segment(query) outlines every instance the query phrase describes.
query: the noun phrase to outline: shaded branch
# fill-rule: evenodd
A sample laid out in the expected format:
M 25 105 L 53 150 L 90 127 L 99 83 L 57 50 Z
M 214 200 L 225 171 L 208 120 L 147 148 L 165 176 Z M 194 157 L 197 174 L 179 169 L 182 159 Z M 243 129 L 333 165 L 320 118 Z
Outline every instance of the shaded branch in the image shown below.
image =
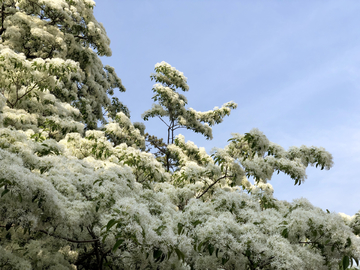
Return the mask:
M 0 225 L 1 228 L 6 228 L 6 226 L 2 225 Z M 12 223 L 11 227 L 15 227 L 14 223 L 13 225 Z
M 272 259 L 276 258 L 274 257 L 276 256 L 272 256 L 270 257 L 258 266 L 261 268 L 265 266 L 270 264 Z
M 39 232 L 41 232 L 50 236 L 61 239 L 74 243 L 91 243 L 98 242 L 101 240 L 99 239 L 83 240 L 76 240 L 60 236 L 52 234 L 53 233 L 49 233 L 44 230 L 39 230 Z
M 76 240 L 65 237 L 60 236 L 50 233 L 49 233 L 44 230 L 38 230 L 38 232 L 40 232 L 56 238 L 62 239 L 73 243 L 91 243 L 98 242 L 101 240 L 99 239 L 83 240 Z M 6 226 L 2 225 L 0 225 L 1 228 L 6 228 Z M 15 224 L 12 224 L 11 227 L 15 227 Z
M 5 5 L 3 2 L 1 10 L 1 24 L 0 35 L 4 34 L 2 33 L 7 29 L 5 28 L 4 27 L 4 22 L 6 13 L 5 12 Z

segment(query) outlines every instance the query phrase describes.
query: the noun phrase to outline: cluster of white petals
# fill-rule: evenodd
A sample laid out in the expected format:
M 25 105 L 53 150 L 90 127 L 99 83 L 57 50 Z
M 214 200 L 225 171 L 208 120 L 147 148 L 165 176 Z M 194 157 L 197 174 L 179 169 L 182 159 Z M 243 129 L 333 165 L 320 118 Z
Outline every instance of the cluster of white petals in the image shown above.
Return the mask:
M 156 73 L 151 74 L 151 79 L 161 83 L 168 86 L 173 86 L 177 88 L 181 88 L 184 92 L 189 90 L 189 86 L 187 84 L 187 79 L 182 72 L 179 71 L 174 67 L 164 61 L 160 62 L 155 65 L 155 69 Z
M 138 147 L 145 150 L 145 139 L 142 133 L 142 130 L 138 128 L 133 125 L 128 117 L 122 112 L 119 112 L 116 116 L 114 121 L 110 121 L 104 128 L 105 132 L 108 137 L 111 137 L 111 141 L 116 145 L 123 143 L 125 143 L 130 146 L 134 147 Z
M 155 73 L 151 75 L 151 79 L 157 82 L 152 89 L 155 94 L 152 99 L 158 103 L 153 104 L 152 108 L 146 111 L 142 115 L 142 117 L 145 121 L 153 117 L 167 117 L 169 121 L 168 127 L 173 130 L 180 128 L 185 128 L 204 135 L 208 139 L 212 139 L 212 131 L 211 126 L 221 123 L 224 117 L 230 115 L 231 110 L 236 109 L 237 104 L 233 102 L 227 102 L 220 108 L 216 107 L 212 110 L 205 112 L 198 112 L 192 108 L 186 109 L 187 99 L 183 95 L 176 92 L 176 89 L 179 88 L 184 91 L 188 91 L 187 78 L 179 71 L 164 61 L 155 65 Z M 171 134 L 171 143 L 175 138 Z

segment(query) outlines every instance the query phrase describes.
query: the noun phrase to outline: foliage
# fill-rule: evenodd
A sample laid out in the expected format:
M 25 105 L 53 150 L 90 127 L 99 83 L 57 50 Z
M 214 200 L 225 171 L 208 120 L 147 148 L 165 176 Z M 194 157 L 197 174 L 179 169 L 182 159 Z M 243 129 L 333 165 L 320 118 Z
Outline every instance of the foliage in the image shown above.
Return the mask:
M 321 210 L 305 199 L 297 199 L 292 202 L 280 201 L 274 198 L 270 182 L 274 172 L 283 172 L 293 180 L 295 185 L 303 183 L 308 165 L 330 170 L 333 163 L 331 155 L 324 148 L 302 146 L 285 149 L 269 141 L 257 128 L 243 134 L 233 134 L 224 149 L 217 149 L 211 154 L 174 132 L 179 128 L 186 128 L 212 139 L 211 126 L 220 123 L 237 105 L 232 102 L 207 112 L 199 112 L 187 107 L 187 99 L 176 90 L 188 91 L 187 79 L 183 74 L 165 62 L 157 64 L 151 77 L 156 83 L 153 88 L 155 105 L 143 115 L 145 120 L 159 116 L 169 130 L 167 141 L 145 133 L 143 123 L 131 123 L 128 109 L 116 98 L 110 99 L 114 89 L 125 90 L 112 67 L 103 67 L 98 55 L 110 56 L 109 41 L 104 29 L 95 19 L 92 12 L 95 2 L 87 0 L 1 0 L 0 16 L 0 269 L 248 269 L 348 269 L 360 263 L 360 212 L 353 217 Z M 146 142 L 159 151 L 153 154 L 146 150 Z M 97 128 L 98 121 L 104 124 Z

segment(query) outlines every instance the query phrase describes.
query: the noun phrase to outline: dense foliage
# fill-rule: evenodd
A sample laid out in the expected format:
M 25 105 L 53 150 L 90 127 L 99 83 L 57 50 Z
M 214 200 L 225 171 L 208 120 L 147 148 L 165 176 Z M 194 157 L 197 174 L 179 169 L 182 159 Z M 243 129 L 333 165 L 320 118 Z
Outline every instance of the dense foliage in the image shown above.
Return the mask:
M 275 199 L 270 181 L 274 172 L 284 172 L 299 186 L 306 177 L 305 169 L 310 165 L 325 169 L 332 167 L 332 156 L 324 148 L 302 146 L 285 149 L 269 140 L 256 128 L 244 134 L 234 134 L 225 149 L 216 149 L 211 155 L 175 132 L 183 127 L 212 139 L 211 126 L 218 124 L 237 106 L 233 101 L 204 113 L 187 107 L 186 97 L 177 91 L 189 91 L 185 75 L 163 61 L 155 65 L 155 73 L 150 76 L 156 83 L 153 88 L 155 105 L 143 114 L 144 121 L 154 117 L 160 118 L 169 132 L 165 140 L 146 133 L 144 123 L 131 123 L 128 109 L 116 98 L 109 99 L 115 89 L 126 91 L 113 68 L 102 64 L 99 56 L 110 56 L 109 40 L 103 27 L 93 16 L 94 1 L 90 0 L 0 0 L 0 15 L 0 269 L 315 269 L 347 269 L 360 260 L 360 212 L 352 217 L 328 212 L 314 206 L 304 198 L 288 202 Z

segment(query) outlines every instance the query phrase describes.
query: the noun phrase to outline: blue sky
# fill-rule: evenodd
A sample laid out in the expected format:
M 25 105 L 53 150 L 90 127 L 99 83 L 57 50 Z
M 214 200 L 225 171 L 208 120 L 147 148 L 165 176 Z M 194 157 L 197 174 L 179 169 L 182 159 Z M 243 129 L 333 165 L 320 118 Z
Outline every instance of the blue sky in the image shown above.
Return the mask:
M 132 122 L 142 121 L 141 114 L 152 106 L 152 84 L 149 76 L 157 62 L 165 61 L 184 73 L 191 89 L 186 93 L 190 107 L 203 112 L 233 99 L 239 107 L 220 124 L 213 128 L 213 140 L 207 141 L 200 135 L 181 131 L 186 138 L 205 148 L 209 152 L 214 147 L 224 147 L 232 133 L 245 133 L 255 127 L 262 131 L 270 140 L 284 147 L 307 145 L 321 146 L 333 154 L 335 166 L 328 172 L 309 167 L 307 180 L 300 186 L 294 186 L 292 180 L 284 175 L 275 175 L 270 183 L 274 186 L 276 198 L 289 201 L 303 196 L 321 208 L 353 215 L 360 209 L 360 29 L 360 1 L 270 1 L 186 0 L 140 1 L 98 0 L 94 12 L 97 20 L 103 23 L 111 41 L 112 57 L 103 58 L 103 63 L 113 66 L 127 89 L 126 93 L 116 93 L 120 100 L 130 108 Z M 155 119 L 145 122 L 148 132 L 164 138 L 167 130 L 160 120 Z

